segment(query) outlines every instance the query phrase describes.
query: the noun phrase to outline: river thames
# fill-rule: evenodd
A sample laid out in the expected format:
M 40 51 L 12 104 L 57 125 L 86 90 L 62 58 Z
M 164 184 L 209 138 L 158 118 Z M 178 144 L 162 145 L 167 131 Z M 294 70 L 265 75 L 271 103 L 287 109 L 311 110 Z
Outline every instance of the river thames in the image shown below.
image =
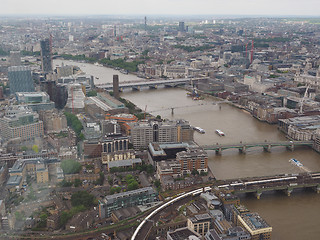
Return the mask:
M 285 136 L 277 130 L 277 126 L 258 121 L 246 112 L 224 103 L 220 104 L 211 99 L 207 99 L 195 101 L 186 96 L 186 91 L 182 89 L 159 89 L 155 90 L 143 90 L 139 92 L 123 92 L 120 97 L 127 98 L 143 110 L 147 105 L 147 111 L 154 115 L 159 115 L 163 118 L 174 119 L 187 119 L 191 125 L 203 128 L 207 133 L 201 134 L 195 132 L 195 141 L 200 145 L 223 143 L 229 144 L 242 142 L 285 141 Z M 277 193 L 264 193 L 259 201 L 252 195 L 241 195 L 241 202 L 251 210 L 259 213 L 273 228 L 272 239 L 280 240 L 285 239 L 297 240 L 304 239 L 319 239 L 320 230 L 317 226 L 320 222 L 320 214 L 318 214 L 320 207 L 320 195 L 308 190 L 292 192 L 291 198 L 281 192 Z M 209 167 L 217 179 L 222 179 L 271 175 L 287 173 L 298 173 L 302 171 L 287 161 L 291 158 L 296 158 L 312 171 L 320 171 L 320 155 L 309 148 L 298 148 L 291 152 L 282 147 L 272 148 L 271 153 L 264 152 L 262 148 L 249 149 L 246 154 L 239 154 L 237 150 L 224 150 L 221 156 L 209 151 Z M 121 81 L 137 81 L 137 77 L 133 75 L 124 75 L 115 70 L 90 64 L 72 62 L 87 73 L 99 78 L 99 83 L 112 82 L 112 74 L 118 74 Z M 219 137 L 215 132 L 216 128 L 226 133 L 226 137 Z M 55 64 L 61 64 L 61 60 L 55 60 Z M 70 61 L 62 61 L 66 64 L 71 64 Z M 174 107 L 174 114 L 170 111 Z

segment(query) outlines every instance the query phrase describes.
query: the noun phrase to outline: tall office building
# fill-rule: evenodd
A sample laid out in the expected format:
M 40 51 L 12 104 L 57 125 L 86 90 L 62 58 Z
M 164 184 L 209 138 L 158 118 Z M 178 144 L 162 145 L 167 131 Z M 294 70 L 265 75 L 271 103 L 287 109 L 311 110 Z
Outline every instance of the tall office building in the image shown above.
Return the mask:
M 10 65 L 13 66 L 20 66 L 21 64 L 21 58 L 20 51 L 10 51 Z
M 0 86 L 0 100 L 4 100 L 4 90 L 2 86 Z
M 45 39 L 45 40 L 40 41 L 41 52 L 41 56 L 42 70 L 44 72 L 51 72 L 52 70 L 52 64 L 51 47 L 50 41 L 49 39 Z
M 183 22 L 179 22 L 179 30 L 180 32 L 184 32 L 185 30 L 185 23 Z
M 145 23 L 144 21 L 145 27 L 145 32 L 147 29 L 147 19 L 146 15 L 144 19 Z
M 15 94 L 17 92 L 32 92 L 35 90 L 33 81 L 30 68 L 25 66 L 13 66 L 8 68 L 8 75 L 10 88 L 10 92 L 11 94 Z

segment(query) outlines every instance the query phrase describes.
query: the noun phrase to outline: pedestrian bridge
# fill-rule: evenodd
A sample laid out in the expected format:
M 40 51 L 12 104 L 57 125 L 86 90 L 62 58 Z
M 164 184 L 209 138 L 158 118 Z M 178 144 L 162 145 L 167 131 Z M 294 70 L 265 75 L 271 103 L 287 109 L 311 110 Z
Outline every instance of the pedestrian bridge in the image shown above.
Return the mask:
M 238 149 L 240 153 L 245 153 L 247 149 L 252 148 L 258 147 L 262 147 L 266 152 L 271 152 L 271 148 L 281 146 L 286 147 L 291 150 L 293 151 L 296 146 L 307 146 L 312 147 L 314 142 L 312 141 L 286 141 L 274 142 L 270 142 L 264 141 L 266 142 L 254 143 L 243 143 L 241 142 L 237 144 L 221 144 L 217 143 L 216 145 L 205 145 L 201 147 L 205 150 L 211 150 L 216 151 L 217 154 L 221 154 L 223 150 L 230 149 Z

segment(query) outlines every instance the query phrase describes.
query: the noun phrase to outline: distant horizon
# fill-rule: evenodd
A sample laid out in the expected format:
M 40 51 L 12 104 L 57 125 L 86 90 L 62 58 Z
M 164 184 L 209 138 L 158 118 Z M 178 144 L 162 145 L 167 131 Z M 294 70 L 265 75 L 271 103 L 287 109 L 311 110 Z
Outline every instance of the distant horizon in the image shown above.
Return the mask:
M 319 16 L 320 2 L 319 0 L 224 0 L 147 0 L 124 0 L 120 1 L 108 0 L 57 0 L 53 1 L 33 0 L 2 0 L 0 11 L 0 16 L 32 16 L 36 15 L 47 16 L 95 16 L 108 15 L 127 16 L 131 15 L 136 16 L 140 16 L 144 15 L 151 16 L 153 15 L 162 16 L 166 15 L 171 16 L 199 16 L 201 15 L 210 16 L 289 16 L 314 17 Z
M 143 16 L 152 17 L 187 17 L 191 18 L 202 17 L 208 17 L 212 18 L 216 17 L 219 18 L 299 18 L 303 19 L 320 18 L 320 14 L 318 15 L 295 15 L 263 14 L 55 14 L 0 14 L 0 18 L 27 17 L 43 18 L 48 17 L 62 17 L 66 18 L 81 17 L 145 17 Z

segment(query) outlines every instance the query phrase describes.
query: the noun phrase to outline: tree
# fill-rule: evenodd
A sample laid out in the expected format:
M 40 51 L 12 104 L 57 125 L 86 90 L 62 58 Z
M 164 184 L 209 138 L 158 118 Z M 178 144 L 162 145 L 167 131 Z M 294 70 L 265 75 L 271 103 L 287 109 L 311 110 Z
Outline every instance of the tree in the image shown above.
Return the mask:
M 67 125 L 71 127 L 75 132 L 78 138 L 81 140 L 80 138 L 82 138 L 85 136 L 80 136 L 81 132 L 81 131 L 83 128 L 82 124 L 78 118 L 77 117 L 77 116 L 71 113 L 67 112 L 64 113 L 67 119 Z
M 94 196 L 85 191 L 79 191 L 73 194 L 72 193 L 71 199 L 71 203 L 74 207 L 82 205 L 88 209 L 88 208 L 95 205 L 95 200 Z
M 139 188 L 139 184 L 131 174 L 127 174 L 129 175 L 126 175 L 125 180 L 127 184 L 127 190 L 129 191 L 134 190 L 138 188 Z
M 130 174 L 129 174 L 127 175 L 126 175 L 125 179 L 127 183 L 131 180 L 135 178 Z
M 86 138 L 85 137 L 83 133 L 80 133 L 79 136 L 79 140 L 82 141 Z
M 23 151 L 27 151 L 29 149 L 25 146 L 22 146 L 21 149 Z
M 74 186 L 77 187 L 81 186 L 82 185 L 82 181 L 79 179 L 75 179 L 74 182 Z
M 155 180 L 154 185 L 155 185 L 157 189 L 161 187 L 161 183 L 160 180 Z
M 62 188 L 63 187 L 71 187 L 72 186 L 72 182 L 69 182 L 64 179 L 63 179 L 60 184 Z
M 63 211 L 60 216 L 59 222 L 61 226 L 64 226 L 67 222 L 72 217 L 68 211 Z
M 149 164 L 148 164 L 146 168 L 146 172 L 149 174 L 150 174 L 154 172 L 154 168 L 153 165 Z
M 109 176 L 107 177 L 109 185 L 112 185 L 113 183 L 113 179 Z
M 110 193 L 111 195 L 115 193 L 119 193 L 121 191 L 121 187 L 113 187 L 110 189 Z
M 193 169 L 191 173 L 193 176 L 194 174 L 194 176 L 199 174 L 199 172 L 195 169 Z
M 81 169 L 81 164 L 75 160 L 69 159 L 70 160 L 65 160 L 61 162 L 61 167 L 65 175 L 66 174 L 70 174 L 79 173 Z
M 139 188 L 139 185 L 137 181 L 134 180 L 128 184 L 127 189 L 129 191 L 134 190 Z
M 59 221 L 60 225 L 60 226 L 64 226 L 67 222 L 70 219 L 76 214 L 82 211 L 85 211 L 86 209 L 83 205 L 79 205 L 79 206 L 74 207 L 69 211 L 64 211 L 61 213 Z
M 100 172 L 99 175 L 99 180 L 98 178 L 96 182 L 95 180 L 95 184 L 99 185 L 103 185 L 104 181 L 104 176 L 103 172 Z
M 157 115 L 156 118 L 157 119 L 161 120 L 161 116 L 159 115 Z
M 37 145 L 33 145 L 32 148 L 32 150 L 36 153 L 40 152 L 39 151 L 39 147 Z
M 97 96 L 97 91 L 93 90 L 92 90 L 87 93 L 87 97 L 90 97 Z
M 40 216 L 40 220 L 37 226 L 39 228 L 45 228 L 47 225 L 47 217 L 48 217 L 47 213 L 42 213 Z

